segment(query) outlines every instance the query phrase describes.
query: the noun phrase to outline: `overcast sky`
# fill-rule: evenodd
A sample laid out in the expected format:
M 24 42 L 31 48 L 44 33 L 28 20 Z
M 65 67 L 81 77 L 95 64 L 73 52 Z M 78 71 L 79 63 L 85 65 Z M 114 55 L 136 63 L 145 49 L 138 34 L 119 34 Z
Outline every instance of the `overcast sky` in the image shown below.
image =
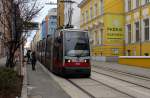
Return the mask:
M 36 18 L 32 19 L 34 20 L 32 21 L 39 22 L 41 23 L 43 19 L 44 19 L 48 12 L 48 10 L 52 9 L 50 8 L 55 8 L 58 6 L 54 5 L 46 5 L 45 3 L 51 2 L 55 3 L 58 1 L 56 0 L 39 0 L 39 4 L 42 6 L 44 6 L 44 7 L 39 13 Z M 34 36 L 36 31 L 31 32 L 32 34 L 31 35 L 27 40 L 26 46 L 29 46 L 31 41 L 32 41 L 32 40 Z
M 45 3 L 51 2 L 56 3 L 58 1 L 56 0 L 39 0 L 39 3 L 43 6 L 45 7 L 40 11 L 41 12 L 37 15 L 39 16 L 34 20 L 40 22 L 44 19 L 44 18 L 48 12 L 49 9 L 56 7 L 56 5 L 46 5 Z

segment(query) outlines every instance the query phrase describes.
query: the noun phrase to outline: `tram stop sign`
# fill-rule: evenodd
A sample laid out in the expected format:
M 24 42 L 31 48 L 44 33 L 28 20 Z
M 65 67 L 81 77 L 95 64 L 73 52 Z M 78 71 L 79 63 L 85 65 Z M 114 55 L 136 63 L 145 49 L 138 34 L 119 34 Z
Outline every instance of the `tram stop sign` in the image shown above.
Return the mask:
M 26 30 L 39 30 L 39 23 L 37 22 L 24 22 L 24 26 Z

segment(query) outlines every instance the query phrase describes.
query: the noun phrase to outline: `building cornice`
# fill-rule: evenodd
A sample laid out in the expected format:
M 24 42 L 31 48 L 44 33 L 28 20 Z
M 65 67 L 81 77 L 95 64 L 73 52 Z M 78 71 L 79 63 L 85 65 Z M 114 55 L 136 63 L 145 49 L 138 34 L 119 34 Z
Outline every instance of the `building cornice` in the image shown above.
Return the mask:
M 135 12 L 141 9 L 148 7 L 150 4 L 150 3 L 146 3 L 148 4 L 141 5 L 138 7 L 130 10 L 124 13 L 127 15 L 131 13 Z

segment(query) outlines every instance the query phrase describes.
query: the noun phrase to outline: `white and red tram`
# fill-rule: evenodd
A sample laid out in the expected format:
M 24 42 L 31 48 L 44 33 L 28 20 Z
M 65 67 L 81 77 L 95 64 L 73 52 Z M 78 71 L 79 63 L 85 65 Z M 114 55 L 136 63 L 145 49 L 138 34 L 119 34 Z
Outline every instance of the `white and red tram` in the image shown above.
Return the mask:
M 66 76 L 82 76 L 89 77 L 91 73 L 90 53 L 90 46 L 88 32 L 86 31 L 71 29 L 63 29 L 59 31 L 58 31 L 52 35 L 48 36 L 48 37 L 46 40 L 45 48 L 43 44 L 42 45 L 42 47 L 39 43 L 37 48 L 44 48 L 46 49 L 38 49 L 40 50 L 44 50 L 45 52 L 42 51 L 38 53 L 45 53 L 44 58 L 43 55 L 39 57 L 43 57 L 39 60 L 45 60 L 40 62 L 45 62 L 44 65 L 51 71 L 58 74 Z M 45 41 L 44 39 L 43 41 Z M 41 43 L 43 42 L 39 42 Z

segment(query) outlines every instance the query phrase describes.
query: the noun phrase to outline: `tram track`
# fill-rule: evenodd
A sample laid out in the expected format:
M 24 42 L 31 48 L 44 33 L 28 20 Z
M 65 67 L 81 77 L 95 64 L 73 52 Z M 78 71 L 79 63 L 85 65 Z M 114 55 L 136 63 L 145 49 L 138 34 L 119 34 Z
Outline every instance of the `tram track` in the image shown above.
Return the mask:
M 86 94 L 91 98 L 97 98 L 91 94 L 78 85 L 71 80 L 69 79 L 66 80 L 68 81 L 73 85 L 75 86 Z
M 97 69 L 92 68 L 92 78 L 93 78 L 109 86 L 117 89 L 128 94 L 132 96 L 134 96 L 134 98 L 150 98 L 150 85 L 149 87 L 150 82 L 149 78 L 145 78 L 144 76 L 144 78 L 140 76 L 136 76 L 134 77 L 133 73 L 132 75 L 130 74 L 126 74 L 122 73 L 121 76 L 118 72 L 116 73 L 117 72 L 112 73 L 112 71 L 107 69 L 107 71 L 103 71 L 103 69 L 100 69 L 100 68 L 96 70 Z M 115 80 L 116 82 L 116 83 L 114 82 Z M 119 87 L 116 86 L 121 86 Z M 128 76 L 125 76 L 126 75 Z M 135 93 L 132 93 L 133 92 Z
M 128 93 L 122 91 L 110 86 L 106 84 L 104 84 L 104 83 L 92 78 L 90 78 L 90 79 L 95 81 L 101 84 L 103 84 L 103 85 L 108 87 L 116 91 L 126 95 L 132 98 L 137 98 L 133 96 L 128 94 Z
M 132 77 L 144 80 L 149 81 L 150 81 L 150 78 L 146 76 L 139 75 L 131 73 L 118 70 L 112 69 L 113 68 L 109 68 L 97 66 L 92 65 L 94 66 L 92 67 L 96 67 L 95 68 L 107 71 L 111 71 L 111 72 L 120 74 Z
M 93 70 L 91 71 L 102 75 L 104 75 L 115 79 L 120 80 L 124 82 L 132 84 L 138 86 L 142 87 L 146 89 L 150 90 L 150 87 L 145 87 L 147 86 L 142 85 L 129 81 L 115 77 L 115 76 L 110 75 L 99 72 Z
M 122 91 L 110 86 L 106 84 L 104 84 L 104 83 L 92 78 L 88 78 L 88 79 L 94 81 L 92 82 L 97 82 L 99 84 L 114 90 L 115 91 L 127 96 L 130 98 L 137 98 L 133 96 L 128 94 L 128 93 Z M 67 79 L 67 81 L 68 81 L 73 85 L 77 87 L 79 89 L 85 93 L 91 98 L 98 98 L 96 97 L 90 93 L 90 92 L 86 90 L 76 83 L 71 79 Z

